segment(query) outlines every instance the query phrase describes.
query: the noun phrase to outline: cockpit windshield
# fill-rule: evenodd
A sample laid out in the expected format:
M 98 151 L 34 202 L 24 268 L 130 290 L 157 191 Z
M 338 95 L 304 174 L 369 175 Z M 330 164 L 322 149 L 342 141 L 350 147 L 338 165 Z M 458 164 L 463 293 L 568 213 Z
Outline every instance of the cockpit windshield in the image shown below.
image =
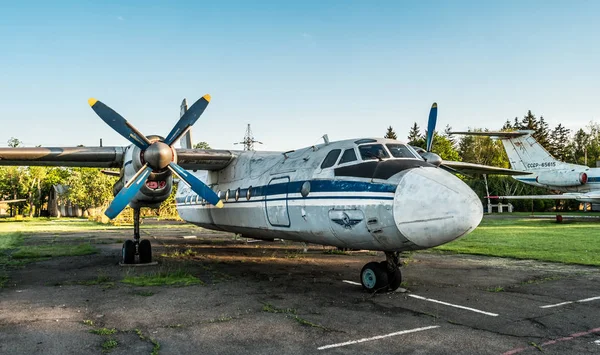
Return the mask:
M 394 158 L 419 158 L 419 157 L 414 150 L 403 144 L 386 144 L 387 147 Z
M 382 144 L 367 144 L 359 146 L 359 151 L 361 155 L 362 160 L 366 160 L 379 159 L 389 158 L 389 155 L 385 149 Z

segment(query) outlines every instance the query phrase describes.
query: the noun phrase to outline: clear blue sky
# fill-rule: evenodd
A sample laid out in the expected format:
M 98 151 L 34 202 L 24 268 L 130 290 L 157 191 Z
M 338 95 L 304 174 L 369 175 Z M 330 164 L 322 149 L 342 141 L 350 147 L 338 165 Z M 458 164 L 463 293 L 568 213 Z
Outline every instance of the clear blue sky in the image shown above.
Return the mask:
M 560 122 L 572 129 L 583 127 L 591 120 L 598 121 L 600 39 L 600 1 L 261 1 L 56 1 L 4 1 L 0 7 L 0 145 L 4 145 L 14 135 L 30 146 L 40 144 L 52 146 L 97 145 L 100 137 L 106 145 L 123 145 L 127 143 L 95 115 L 86 102 L 93 96 L 118 111 L 144 133 L 166 135 L 178 118 L 179 105 L 183 96 L 192 102 L 209 92 L 213 100 L 194 128 L 194 141 L 206 140 L 213 148 L 233 149 L 243 137 L 247 122 L 251 124 L 256 138 L 266 143 L 259 149 L 286 150 L 314 144 L 324 132 L 333 140 L 366 136 L 382 136 L 391 124 L 402 140 L 415 120 L 424 129 L 431 102 L 439 102 L 438 130 L 449 124 L 455 129 L 474 127 L 499 129 L 507 118 L 522 117 L 529 108 L 538 116 L 543 115 L 552 128 Z

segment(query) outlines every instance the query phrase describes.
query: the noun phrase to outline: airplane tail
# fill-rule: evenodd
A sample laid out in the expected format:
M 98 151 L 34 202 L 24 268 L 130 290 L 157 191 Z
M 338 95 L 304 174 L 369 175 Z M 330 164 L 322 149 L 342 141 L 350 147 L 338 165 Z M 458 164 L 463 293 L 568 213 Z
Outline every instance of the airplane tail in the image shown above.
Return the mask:
M 536 171 L 550 169 L 555 169 L 567 164 L 556 159 L 539 143 L 535 139 L 531 134 L 535 131 L 527 130 L 512 132 L 454 132 L 452 133 L 460 134 L 484 136 L 495 137 L 500 139 L 508 156 L 510 164 L 512 169 L 526 171 Z
M 192 149 L 193 147 L 192 139 L 191 134 L 191 128 L 190 128 L 185 135 L 183 135 L 180 139 L 180 144 L 181 148 L 186 149 Z M 186 99 L 184 98 L 181 104 L 180 109 L 180 118 L 184 115 L 188 108 Z

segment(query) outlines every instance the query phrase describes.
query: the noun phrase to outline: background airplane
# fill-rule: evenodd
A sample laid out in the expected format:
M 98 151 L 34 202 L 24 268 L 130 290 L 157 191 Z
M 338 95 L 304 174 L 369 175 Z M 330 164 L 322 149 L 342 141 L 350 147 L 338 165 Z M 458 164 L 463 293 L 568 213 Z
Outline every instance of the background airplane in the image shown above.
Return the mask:
M 192 149 L 190 129 L 207 107 L 211 96 L 205 95 L 188 109 L 184 99 L 180 119 L 165 138 L 155 135 L 145 136 L 116 112 L 98 100 L 90 99 L 89 104 L 99 117 L 133 144 L 126 147 L 0 148 L 0 165 L 48 165 L 52 166 L 117 167 L 121 169 L 113 190 L 115 196 L 105 213 L 113 219 L 128 205 L 134 209 L 134 239 L 125 241 L 122 248 L 123 264 L 152 262 L 150 240 L 140 240 L 139 217 L 140 207 L 158 207 L 172 192 L 174 174 L 180 177 L 176 198 L 177 210 L 183 220 L 206 228 L 241 234 L 246 237 L 267 239 L 278 238 L 348 248 L 384 251 L 386 261 L 367 263 L 360 272 L 363 288 L 372 291 L 398 288 L 401 282 L 399 253 L 403 251 L 429 248 L 446 243 L 471 232 L 480 222 L 483 214 L 481 200 L 471 189 L 450 172 L 520 174 L 524 172 L 480 165 L 444 161 L 431 151 L 438 106 L 433 104 L 430 113 L 426 149 L 420 155 L 411 147 L 395 140 L 379 138 L 362 138 L 325 143 L 287 152 L 266 152 Z M 182 149 L 173 146 L 182 137 Z
M 583 202 L 600 203 L 600 168 L 591 168 L 587 166 L 567 163 L 557 160 L 540 145 L 532 135 L 535 131 L 527 130 L 512 132 L 454 132 L 450 134 L 458 134 L 495 137 L 500 139 L 507 154 L 510 162 L 511 168 L 530 172 L 531 176 L 512 176 L 519 181 L 531 185 L 561 192 L 562 194 L 508 196 L 489 196 L 505 199 L 546 199 L 575 200 Z

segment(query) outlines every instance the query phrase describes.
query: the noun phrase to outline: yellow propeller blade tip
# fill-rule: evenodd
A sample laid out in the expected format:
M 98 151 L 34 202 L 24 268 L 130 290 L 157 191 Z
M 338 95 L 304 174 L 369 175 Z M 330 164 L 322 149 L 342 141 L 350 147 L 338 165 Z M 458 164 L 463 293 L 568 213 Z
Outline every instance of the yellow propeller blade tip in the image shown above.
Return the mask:
M 224 205 L 222 201 L 220 200 L 216 205 L 217 208 L 223 208 Z
M 94 98 L 90 98 L 89 100 L 88 98 L 88 103 L 91 107 L 94 106 L 94 105 L 98 100 Z
M 437 103 L 434 102 L 432 106 L 432 108 L 437 108 Z
M 206 101 L 210 102 L 211 98 L 212 97 L 208 94 L 204 95 L 203 97 Z

